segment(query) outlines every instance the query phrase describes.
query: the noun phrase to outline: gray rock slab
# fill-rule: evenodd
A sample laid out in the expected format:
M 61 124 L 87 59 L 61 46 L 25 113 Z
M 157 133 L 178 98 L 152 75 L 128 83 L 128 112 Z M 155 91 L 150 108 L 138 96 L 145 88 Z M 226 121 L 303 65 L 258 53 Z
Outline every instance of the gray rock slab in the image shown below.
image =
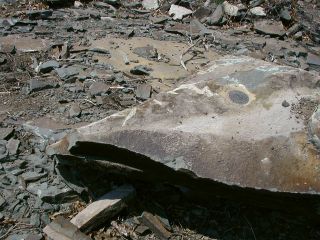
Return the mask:
M 286 34 L 283 24 L 280 22 L 269 20 L 262 20 L 254 23 L 254 29 L 259 33 L 272 36 L 282 36 Z
M 39 72 L 43 73 L 47 73 L 55 69 L 55 68 L 59 68 L 60 66 L 59 62 L 58 62 L 54 60 L 50 60 L 50 61 L 45 62 L 40 65 L 39 68 Z

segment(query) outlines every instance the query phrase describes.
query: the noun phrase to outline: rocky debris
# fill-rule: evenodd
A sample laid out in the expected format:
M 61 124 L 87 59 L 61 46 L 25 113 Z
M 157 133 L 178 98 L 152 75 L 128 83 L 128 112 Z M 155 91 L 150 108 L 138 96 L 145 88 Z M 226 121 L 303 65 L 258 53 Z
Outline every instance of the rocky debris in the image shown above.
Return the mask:
M 143 223 L 149 228 L 162 240 L 166 240 L 170 238 L 171 237 L 171 233 L 168 231 L 157 217 L 148 212 L 143 212 L 142 216 L 141 218 Z
M 39 197 L 42 201 L 50 203 L 54 203 L 57 202 L 62 203 L 71 201 L 78 198 L 77 197 L 77 196 L 72 189 L 71 189 L 65 185 L 50 185 L 46 182 L 42 183 L 36 182 L 28 184 L 27 189 L 29 192 Z
M 9 139 L 12 135 L 14 132 L 14 128 L 0 128 L 0 140 L 9 140 Z
M 135 92 L 136 97 L 139 99 L 146 100 L 150 98 L 152 90 L 152 87 L 150 85 L 146 84 L 143 84 L 138 86 Z
M 150 71 L 152 71 L 152 69 L 146 66 L 138 65 L 140 66 L 135 66 L 134 68 L 130 70 L 130 74 L 131 73 L 135 75 L 150 75 Z
M 254 29 L 259 33 L 268 35 L 273 36 L 277 36 L 281 37 L 285 34 L 285 30 L 281 22 L 277 22 L 268 20 L 262 20 L 254 23 Z
M 75 104 L 72 104 L 69 111 L 69 115 L 71 118 L 78 117 L 80 116 L 82 111 L 81 110 L 80 105 L 77 103 L 73 103 Z
M 37 181 L 42 178 L 46 176 L 47 176 L 47 172 L 42 173 L 34 172 L 26 172 L 21 175 L 22 179 L 26 182 L 32 182 Z
M 30 11 L 27 11 L 26 14 L 29 18 L 31 20 L 37 20 L 41 19 L 43 20 L 47 19 L 52 16 L 53 12 L 52 10 L 34 10 Z
M 310 189 L 317 192 L 317 184 L 310 177 L 309 185 L 303 190 L 299 187 L 278 185 L 279 181 L 283 182 L 288 176 L 282 173 L 282 169 L 289 169 L 291 173 L 299 170 L 299 173 L 308 172 L 316 167 L 293 168 L 291 164 L 279 162 L 279 168 L 275 169 L 268 168 L 268 163 L 251 170 L 249 174 L 273 176 L 265 178 L 263 183 L 246 177 L 248 172 L 246 166 L 253 166 L 257 160 L 257 156 L 271 135 L 274 136 L 272 144 L 277 145 L 287 144 L 288 139 L 278 138 L 278 134 L 289 136 L 292 131 L 306 134 L 305 122 L 297 119 L 290 109 L 284 110 L 281 105 L 284 97 L 291 104 L 298 104 L 301 98 L 313 98 L 318 102 L 316 94 L 317 90 L 316 84 L 319 80 L 319 76 L 286 66 L 278 66 L 265 62 L 246 57 L 225 57 L 216 60 L 215 64 L 211 66 L 175 89 L 164 94 L 160 94 L 150 101 L 137 107 L 125 110 L 118 115 L 117 122 L 111 117 L 77 130 L 76 141 L 69 142 L 67 138 L 53 146 L 57 150 L 66 148 L 66 144 L 70 152 L 79 156 L 91 156 L 90 149 L 94 149 L 108 162 L 119 163 L 113 156 L 122 153 L 129 159 L 134 155 L 136 159 L 152 165 L 162 163 L 163 168 L 168 167 L 175 171 L 183 169 L 216 182 L 219 176 L 223 179 L 232 179 L 232 185 L 236 182 L 239 187 L 262 188 L 268 190 L 272 189 L 276 186 L 279 191 L 289 191 L 293 193 L 302 191 L 306 194 Z M 226 159 L 221 166 L 213 159 L 222 159 L 217 157 L 216 144 L 203 140 L 203 144 L 198 144 L 208 133 L 213 139 L 221 141 L 220 149 L 225 143 L 226 139 L 235 139 L 224 149 Z M 281 159 L 290 156 L 298 162 L 304 160 L 296 155 L 296 151 L 290 152 L 286 150 L 268 152 L 270 161 L 276 162 L 282 155 Z M 221 107 L 236 115 L 239 120 L 235 123 L 229 121 L 224 113 L 217 112 L 213 106 L 219 99 L 225 99 Z M 274 103 L 273 107 L 262 110 L 259 103 L 255 100 L 260 92 L 268 91 L 269 95 L 265 97 L 267 102 Z M 244 144 L 243 152 L 238 142 L 246 142 L 249 132 L 254 132 L 254 137 L 260 140 L 255 143 L 248 158 L 248 145 Z M 234 166 L 233 156 L 237 156 L 237 162 L 243 162 L 241 172 L 246 172 L 245 175 L 235 174 L 226 169 L 225 165 Z M 131 167 L 143 172 L 150 171 L 143 164 L 131 165 L 127 171 L 133 171 Z M 224 125 L 228 122 L 228 131 L 222 131 L 216 128 L 211 128 L 212 121 L 219 125 Z M 292 88 L 287 87 L 293 76 L 300 81 Z M 300 94 L 298 98 L 296 94 L 300 86 L 308 89 L 304 96 Z M 205 155 L 193 152 L 199 147 L 202 152 L 204 148 L 211 154 Z M 276 90 L 271 87 L 276 79 L 283 79 Z M 310 118 L 316 104 L 312 103 L 306 118 Z M 220 84 L 222 91 L 210 88 L 211 84 Z M 206 169 L 199 168 L 205 162 L 213 163 L 210 168 L 208 164 Z M 305 146 L 293 142 L 293 149 Z M 236 109 L 241 106 L 243 115 L 239 116 Z M 158 142 L 156 148 L 150 145 L 150 140 Z M 135 138 L 139 138 L 139 145 L 131 144 Z M 255 79 L 260 78 L 259 82 L 248 80 L 249 75 Z M 171 144 L 176 144 L 178 140 L 180 147 L 170 148 Z M 230 149 L 230 144 L 238 145 L 236 150 Z M 60 154 L 61 162 L 69 161 Z M 130 136 L 130 142 L 126 141 L 122 136 Z M 277 91 L 280 91 L 279 98 L 274 97 Z M 259 134 L 251 129 L 260 128 Z M 172 142 L 168 143 L 162 138 L 168 138 Z M 189 108 L 195 109 L 190 116 Z M 274 116 L 281 120 L 274 122 Z M 190 141 L 190 133 L 195 141 Z M 145 114 L 145 112 L 154 112 L 154 114 Z M 186 149 L 192 151 L 189 156 Z M 234 171 L 239 172 L 239 165 Z M 239 123 L 243 129 L 239 131 Z M 232 119 L 236 116 L 227 115 Z M 233 129 L 231 122 L 236 124 Z M 178 128 L 179 136 L 175 135 Z M 259 111 L 259 117 L 254 113 Z M 196 123 L 201 121 L 201 127 Z M 83 160 L 79 157 L 77 163 Z M 312 151 L 310 146 L 309 158 Z M 240 84 L 235 86 L 234 81 Z M 123 166 L 126 161 L 120 162 Z M 312 176 L 311 173 L 304 176 Z M 253 127 L 252 121 L 256 122 Z M 160 108 L 159 111 L 152 110 Z M 185 105 L 189 106 L 186 110 Z
M 158 0 L 143 0 L 142 3 L 143 7 L 148 10 L 155 10 L 159 8 L 159 4 Z
M 280 17 L 282 21 L 286 22 L 290 22 L 292 20 L 290 12 L 288 9 L 289 8 L 283 8 L 280 13 Z
M 285 107 L 289 107 L 290 105 L 285 99 L 282 103 L 282 106 Z
M 224 13 L 228 15 L 228 16 L 235 17 L 238 15 L 239 11 L 239 7 L 231 4 L 227 1 L 224 1 L 222 4 L 224 12 Z
M 214 12 L 213 13 L 209 18 L 208 16 L 207 23 L 209 25 L 216 25 L 220 24 L 223 18 L 224 14 L 223 6 L 222 5 L 218 5 Z
M 109 91 L 110 87 L 108 85 L 102 82 L 95 82 L 90 86 L 89 91 L 91 96 L 98 96 L 106 94 Z
M 263 8 L 261 7 L 255 7 L 250 9 L 250 13 L 255 16 L 261 17 L 265 17 L 266 15 L 266 14 Z
M 15 139 L 11 138 L 7 143 L 6 147 L 8 151 L 9 155 L 16 155 L 18 153 L 18 149 L 20 145 L 20 141 L 17 139 Z
M 55 70 L 62 81 L 74 81 L 76 76 L 80 73 L 80 68 L 73 66 L 68 67 L 56 68 Z
M 44 1 L 40 2 L 30 1 L 0 0 L 2 17 L 0 21 L 0 111 L 0 237 L 21 220 L 29 225 L 24 229 L 11 232 L 7 239 L 24 239 L 32 232 L 39 234 L 39 229 L 50 223 L 49 217 L 58 212 L 65 214 L 72 201 L 80 196 L 86 199 L 86 183 L 79 186 L 61 183 L 56 159 L 49 158 L 46 146 L 60 140 L 69 132 L 85 123 L 95 122 L 113 114 L 117 119 L 124 113 L 118 111 L 128 107 L 138 107 L 136 113 L 132 111 L 127 120 L 119 122 L 119 126 L 130 127 L 140 109 L 137 105 L 151 97 L 152 113 L 160 111 L 167 106 L 168 99 L 159 102 L 156 93 L 164 94 L 188 79 L 217 59 L 219 54 L 246 55 L 276 63 L 275 67 L 285 72 L 283 65 L 314 71 L 320 71 L 317 61 L 319 50 L 319 4 L 315 1 L 298 1 L 296 7 L 293 1 L 208 1 L 123 1 L 115 0 L 93 1 L 50 1 L 50 10 Z M 238 217 L 223 219 L 219 213 L 211 217 L 194 206 L 175 209 L 166 201 L 163 206 L 170 206 L 166 213 L 174 213 L 170 218 L 174 228 L 167 230 L 187 239 L 216 238 L 224 236 L 233 240 L 239 237 L 234 230 L 234 225 L 241 226 L 243 238 L 249 239 L 252 235 L 246 221 Z M 317 114 L 311 114 L 317 105 L 317 99 L 300 99 L 299 104 L 284 91 L 279 99 L 271 107 L 277 106 L 282 112 L 291 111 L 298 122 L 310 122 L 306 146 L 313 145 L 317 150 L 320 144 L 317 134 Z M 158 218 L 153 209 L 132 210 L 130 205 L 128 211 L 136 217 L 127 216 L 112 222 L 107 231 L 113 233 L 103 238 L 155 238 L 149 229 L 141 222 L 141 211 L 148 211 Z M 262 212 L 257 211 L 257 221 L 247 216 L 256 234 L 265 233 L 262 238 L 271 239 L 277 231 L 284 236 L 298 235 L 303 240 L 312 231 L 314 239 L 317 232 L 308 230 L 305 234 L 290 221 L 284 229 L 277 220 L 268 238 L 265 227 L 269 224 L 260 224 Z M 122 162 L 108 168 L 108 180 L 102 184 L 100 180 L 105 178 L 96 176 L 104 167 L 90 159 L 90 166 L 84 169 L 88 174 L 80 180 L 91 182 L 89 189 L 94 185 L 89 173 L 91 164 L 96 166 L 94 175 L 105 188 L 94 194 L 94 199 L 110 189 L 109 185 L 114 183 L 113 172 L 126 175 L 128 167 Z M 251 104 L 251 96 L 238 87 L 236 91 L 226 90 L 218 96 L 240 106 L 242 112 Z M 274 159 L 265 158 L 265 148 L 255 155 L 260 156 L 257 163 L 264 171 L 258 178 L 266 185 L 275 165 Z M 281 29 L 281 35 L 258 32 L 250 25 L 263 19 L 276 25 L 282 22 L 285 30 Z M 165 152 L 167 165 L 172 169 L 184 169 L 178 172 L 188 171 L 188 161 L 175 154 L 168 156 Z M 169 11 L 172 4 L 183 8 L 189 13 L 178 18 L 170 17 Z M 176 119 L 179 136 L 184 130 L 186 115 L 178 115 Z M 237 142 L 244 128 L 237 126 L 238 132 L 231 136 L 226 146 Z M 260 75 L 249 72 L 245 86 L 256 83 Z M 73 173 L 82 168 L 82 161 L 77 159 L 79 165 L 73 165 L 65 171 L 74 178 Z M 174 226 L 176 212 L 182 212 L 180 221 L 184 229 Z M 147 149 L 157 149 L 164 142 L 163 138 Z M 214 219 L 218 222 L 206 230 L 207 219 Z M 205 225 L 196 220 L 194 213 L 199 211 Z M 139 75 L 133 74 L 129 71 L 140 65 L 143 71 L 136 71 Z M 73 109 L 75 117 L 68 116 L 74 102 L 79 105 Z M 205 117 L 215 103 L 200 113 Z M 129 138 L 127 134 L 111 138 L 121 140 Z M 135 142 L 136 146 L 145 140 L 142 134 Z M 222 148 L 215 150 L 224 156 L 229 152 Z M 130 169 L 136 176 L 142 172 L 134 167 Z M 293 75 L 288 90 L 297 83 Z M 212 212 L 220 212 L 221 206 L 219 202 Z M 212 121 L 219 121 L 220 112 L 212 117 Z M 231 74 L 229 79 L 239 80 L 238 74 Z M 279 149 L 268 142 L 263 146 L 271 146 L 275 152 Z M 177 198 L 174 194 L 165 193 L 166 198 Z M 269 109 L 269 102 L 264 102 L 264 96 L 261 104 Z M 189 102 L 181 108 L 193 109 Z M 203 125 L 203 118 L 198 121 L 197 129 Z M 292 121 L 276 119 L 279 124 Z M 259 128 L 254 137 L 262 136 Z M 269 214 L 266 220 L 274 219 L 274 215 Z M 287 81 L 285 75 L 278 84 Z M 226 134 L 231 133 L 229 128 L 222 131 Z M 152 120 L 158 124 L 159 115 Z M 153 142 L 153 138 L 145 144 L 146 147 Z M 241 145 L 234 144 L 234 149 L 239 149 Z M 230 209 L 230 205 L 226 204 L 221 207 Z M 189 91 L 181 88 L 177 93 Z M 173 92 L 168 98 L 177 97 Z M 117 129 L 117 123 L 109 129 Z M 201 229 L 189 228 L 201 225 Z M 218 125 L 214 122 L 208 129 Z M 170 124 L 160 123 L 167 128 Z M 191 236 L 192 229 L 197 231 Z M 159 11 L 153 11 L 160 5 Z M 218 105 L 217 109 L 226 109 Z M 173 108 L 173 114 L 179 110 Z M 141 196 L 150 196 L 142 192 Z M 215 89 L 209 89 L 216 94 Z
M 1 44 L 0 47 L 0 53 L 9 54 L 15 54 L 17 50 L 16 51 L 16 46 L 12 44 Z
M 81 230 L 85 232 L 95 229 L 101 225 L 102 223 L 107 221 L 113 217 L 121 211 L 125 207 L 126 203 L 129 199 L 133 197 L 135 191 L 133 187 L 128 185 L 123 185 L 108 193 L 99 198 L 98 200 L 90 204 L 83 210 L 76 215 L 71 221 L 71 222 Z
M 43 236 L 39 234 L 32 234 L 28 235 L 25 239 L 26 240 L 43 240 Z
M 49 81 L 45 79 L 39 80 L 41 79 L 31 79 L 29 82 L 29 91 L 30 93 L 39 91 L 52 88 L 57 88 L 55 87 L 60 86 L 58 84 L 53 82 L 54 81 Z
M 47 73 L 55 69 L 55 68 L 59 68 L 60 66 L 60 65 L 57 61 L 53 60 L 52 60 L 45 62 L 40 65 L 39 68 L 39 72 L 42 73 Z
M 307 63 L 311 66 L 313 66 L 319 68 L 320 66 L 320 56 L 318 55 L 314 55 L 316 54 L 309 53 L 307 59 Z
M 58 216 L 56 219 L 43 229 L 43 231 L 50 239 L 55 240 L 59 240 L 63 239 L 68 240 L 91 240 L 91 238 L 83 233 L 74 225 L 68 221 L 68 220 L 61 216 Z
M 7 157 L 9 153 L 8 154 L 8 150 L 6 146 L 7 145 L 7 141 L 3 140 L 0 140 L 0 161 L 2 161 Z
M 193 12 L 191 10 L 184 7 L 172 4 L 169 11 L 169 15 L 174 17 L 172 18 L 175 20 L 180 20 L 187 16 L 192 14 Z

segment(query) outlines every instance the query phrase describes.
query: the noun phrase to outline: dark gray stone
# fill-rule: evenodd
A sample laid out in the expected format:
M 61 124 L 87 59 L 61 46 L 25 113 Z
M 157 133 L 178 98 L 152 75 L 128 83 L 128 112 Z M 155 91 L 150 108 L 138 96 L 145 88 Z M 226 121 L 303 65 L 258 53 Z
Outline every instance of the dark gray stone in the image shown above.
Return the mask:
M 52 60 L 45 62 L 40 65 L 39 68 L 39 72 L 43 73 L 47 73 L 55 69 L 55 68 L 59 68 L 60 66 L 60 65 L 57 61 L 53 60 Z
M 101 0 L 104 2 L 111 5 L 115 6 L 119 6 L 120 5 L 120 1 L 118 0 Z
M 284 28 L 281 22 L 274 21 L 270 20 L 261 20 L 263 21 L 258 21 L 254 23 L 254 29 L 259 33 L 268 35 L 273 36 L 282 36 L 286 33 L 285 32 Z
M 150 68 L 145 66 L 139 65 L 140 66 L 135 66 L 134 68 L 130 70 L 130 74 L 131 73 L 135 75 L 150 75 L 150 72 L 148 72 L 152 70 Z
M 95 82 L 90 86 L 89 91 L 91 96 L 99 96 L 108 92 L 109 88 L 110 87 L 106 84 L 102 82 Z
M 36 181 L 48 175 L 47 174 L 46 172 L 44 173 L 30 172 L 26 172 L 22 174 L 21 177 L 25 180 L 23 181 L 29 182 Z
M 253 0 L 251 1 L 250 2 L 250 7 L 256 7 L 260 5 L 266 1 L 264 0 Z
M 283 22 L 287 22 L 291 21 L 292 17 L 291 16 L 290 10 L 289 12 L 288 8 L 283 8 L 280 13 L 280 16 L 281 20 L 285 21 Z
M 55 87 L 59 86 L 58 84 L 51 81 L 49 81 L 45 79 L 39 80 L 41 79 L 31 79 L 29 82 L 29 91 L 30 93 L 39 91 L 47 89 L 55 88 Z
M 241 91 L 235 90 L 233 90 L 229 92 L 229 97 L 232 102 L 239 104 L 245 104 L 249 102 L 249 96 L 245 93 Z
M 80 68 L 72 66 L 68 67 L 62 68 L 59 68 L 55 69 L 55 70 L 60 78 L 61 80 L 65 81 L 72 77 L 74 77 L 80 73 Z
M 193 14 L 194 17 L 200 20 L 204 19 L 204 18 L 209 16 L 211 14 L 211 10 L 207 7 L 201 7 L 197 9 Z
M 42 201 L 50 203 L 60 203 L 67 202 L 76 198 L 77 198 L 77 196 L 72 189 L 64 185 L 53 185 L 49 186 L 47 182 L 43 183 L 40 183 L 36 182 L 34 183 L 30 183 L 27 188 L 28 191 L 33 194 L 38 196 Z
M 144 47 L 140 47 L 133 49 L 133 53 L 134 53 L 141 57 L 151 60 L 157 60 L 158 58 L 158 54 L 157 49 L 150 45 L 148 45 Z
M 47 19 L 52 16 L 53 11 L 51 10 L 33 10 L 31 11 L 27 11 L 26 14 L 29 18 L 31 20 Z
M 290 105 L 285 99 L 282 103 L 282 106 L 285 107 L 289 107 Z
M 320 66 L 320 56 L 310 53 L 308 53 L 307 62 L 310 66 L 311 65 Z

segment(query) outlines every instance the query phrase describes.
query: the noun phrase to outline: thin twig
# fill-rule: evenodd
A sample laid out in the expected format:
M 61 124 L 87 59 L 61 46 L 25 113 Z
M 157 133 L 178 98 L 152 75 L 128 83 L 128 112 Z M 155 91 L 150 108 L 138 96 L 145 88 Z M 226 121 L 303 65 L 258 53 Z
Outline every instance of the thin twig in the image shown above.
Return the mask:
M 256 237 L 252 226 L 248 219 L 247 219 L 245 215 L 244 217 L 250 227 L 252 233 L 255 240 L 256 240 Z

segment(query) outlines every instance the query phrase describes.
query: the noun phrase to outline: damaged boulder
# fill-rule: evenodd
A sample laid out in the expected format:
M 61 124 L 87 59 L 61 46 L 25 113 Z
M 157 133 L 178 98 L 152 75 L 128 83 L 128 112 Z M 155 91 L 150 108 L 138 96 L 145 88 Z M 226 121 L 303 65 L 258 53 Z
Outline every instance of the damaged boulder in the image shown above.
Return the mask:
M 71 165 L 70 169 L 83 163 L 85 167 L 96 165 L 102 171 L 116 171 L 144 179 L 159 179 L 163 181 L 174 181 L 185 186 L 188 182 L 181 176 L 187 176 L 200 182 L 215 194 L 217 189 L 234 192 L 238 189 L 255 193 L 283 194 L 295 197 L 303 195 L 319 196 L 320 190 L 320 161 L 318 161 L 319 124 L 315 124 L 319 114 L 313 115 L 320 102 L 318 93 L 319 77 L 303 70 L 290 67 L 277 65 L 247 57 L 226 56 L 217 60 L 173 90 L 161 93 L 139 106 L 116 113 L 104 119 L 81 128 L 61 141 L 49 147 L 50 153 L 54 152 L 60 165 Z M 284 100 L 291 106 L 283 107 Z M 312 118 L 312 126 L 308 124 Z

